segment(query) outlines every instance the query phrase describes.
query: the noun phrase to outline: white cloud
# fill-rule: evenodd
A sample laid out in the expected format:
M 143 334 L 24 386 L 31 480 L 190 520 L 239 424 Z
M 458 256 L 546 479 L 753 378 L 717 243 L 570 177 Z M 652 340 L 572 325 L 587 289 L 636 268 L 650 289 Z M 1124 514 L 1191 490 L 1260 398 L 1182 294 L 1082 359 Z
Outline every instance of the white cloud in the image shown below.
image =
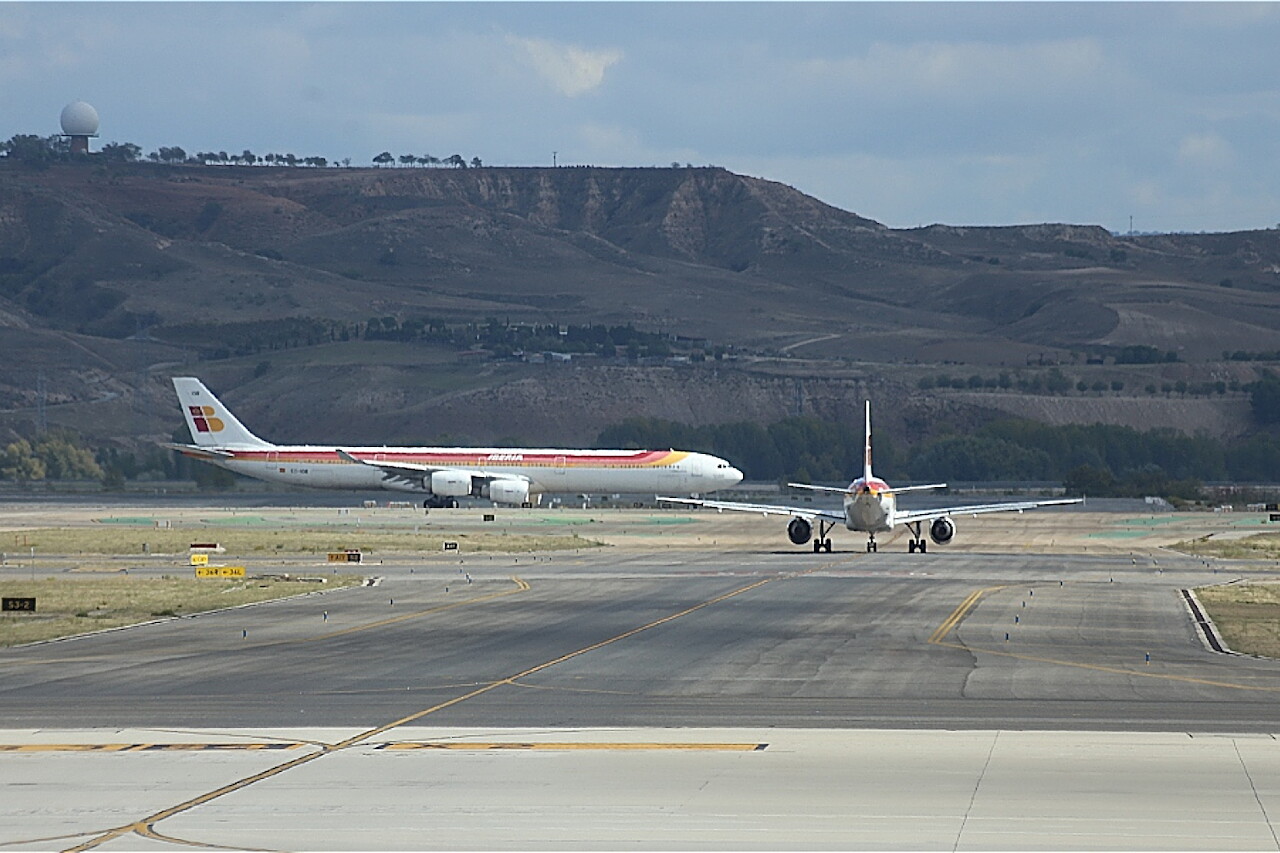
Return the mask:
M 574 128 L 571 136 L 578 148 L 562 151 L 561 163 L 568 164 L 611 166 L 665 166 L 672 162 L 700 162 L 697 153 L 691 148 L 680 146 L 654 145 L 647 141 L 639 130 L 622 125 L 585 122 Z
M 545 40 L 510 36 L 507 42 L 522 49 L 528 62 L 543 79 L 561 93 L 569 97 L 574 97 L 593 91 L 602 85 L 606 70 L 621 60 L 623 55 L 621 51 L 611 50 L 593 51 L 570 45 L 565 45 Z
M 971 42 L 952 43 L 940 42 L 901 44 L 875 43 L 861 56 L 835 60 L 819 59 L 801 63 L 801 73 L 815 81 L 834 79 L 863 92 L 897 96 L 942 96 L 969 101 L 989 96 L 1089 90 L 1107 75 L 1114 86 L 1114 75 L 1101 44 L 1092 38 L 1071 39 L 1011 44 Z
M 1234 159 L 1232 147 L 1229 142 L 1216 133 L 1209 132 L 1185 136 L 1178 145 L 1178 161 L 1183 165 L 1199 168 L 1219 169 L 1229 166 Z

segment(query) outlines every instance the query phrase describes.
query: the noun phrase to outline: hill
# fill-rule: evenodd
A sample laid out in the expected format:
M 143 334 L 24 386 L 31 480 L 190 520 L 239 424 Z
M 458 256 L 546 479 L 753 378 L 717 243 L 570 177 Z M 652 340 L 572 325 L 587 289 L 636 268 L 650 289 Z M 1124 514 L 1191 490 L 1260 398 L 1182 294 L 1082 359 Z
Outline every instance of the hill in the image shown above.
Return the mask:
M 993 379 L 1002 370 L 1021 376 L 1064 364 L 1073 381 L 1125 387 L 1090 409 L 1090 417 L 1242 433 L 1240 395 L 1189 401 L 1160 390 L 1168 383 L 1250 382 L 1258 362 L 1223 362 L 1223 351 L 1274 352 L 1280 323 L 1280 232 L 1119 237 L 1097 227 L 1047 224 L 1010 227 L 892 229 L 779 184 L 714 168 L 426 168 L 336 169 L 100 163 L 89 160 L 35 171 L 0 162 L 0 422 L 20 431 L 42 416 L 106 438 L 165 435 L 177 424 L 164 379 L 176 371 L 200 374 L 282 439 L 342 435 L 349 441 L 408 439 L 583 441 L 620 415 L 652 413 L 699 422 L 776 418 L 802 410 L 846 418 L 852 398 L 875 386 L 890 422 L 928 424 L 920 412 L 946 410 L 958 423 L 1014 409 L 1050 411 L 964 390 L 920 390 L 919 380 L 943 370 Z M 402 329 L 413 320 L 418 329 L 490 324 L 629 326 L 675 339 L 694 365 L 664 367 L 579 359 L 569 368 L 493 360 Z M 368 325 L 385 317 L 401 339 L 373 346 Z M 1127 365 L 1134 350 L 1161 355 L 1160 364 Z

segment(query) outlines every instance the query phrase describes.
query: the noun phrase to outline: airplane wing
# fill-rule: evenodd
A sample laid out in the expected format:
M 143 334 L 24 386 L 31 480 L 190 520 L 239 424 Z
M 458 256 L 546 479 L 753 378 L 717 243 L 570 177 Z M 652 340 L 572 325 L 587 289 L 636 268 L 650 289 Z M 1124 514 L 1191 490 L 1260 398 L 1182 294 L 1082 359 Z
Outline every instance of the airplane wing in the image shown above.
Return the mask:
M 406 462 L 369 461 L 358 458 L 340 448 L 335 448 L 337 455 L 348 462 L 377 468 L 383 472 L 384 479 L 394 481 L 415 482 L 420 483 L 424 476 L 441 471 L 448 471 L 487 481 L 495 479 L 495 475 L 477 470 L 451 466 L 435 466 Z M 517 477 L 503 475 L 502 479 L 518 479 Z
M 1082 499 L 1054 499 L 1056 500 L 1010 502 L 951 507 L 923 510 L 897 510 L 894 517 L 896 523 L 911 523 L 919 521 L 927 521 L 946 516 L 958 516 L 1013 511 L 1020 512 L 1046 506 L 1077 504 L 1082 503 Z
M 792 488 L 843 494 L 850 494 L 849 487 L 834 487 L 790 482 L 786 485 Z M 895 494 L 906 492 L 942 489 L 947 487 L 946 482 L 937 484 L 917 485 L 890 488 L 890 491 Z
M 765 515 L 781 515 L 804 518 L 809 520 L 818 519 L 843 524 L 846 519 L 844 514 L 830 511 L 787 506 L 759 504 L 658 496 L 657 501 L 697 506 L 714 509 L 757 513 Z

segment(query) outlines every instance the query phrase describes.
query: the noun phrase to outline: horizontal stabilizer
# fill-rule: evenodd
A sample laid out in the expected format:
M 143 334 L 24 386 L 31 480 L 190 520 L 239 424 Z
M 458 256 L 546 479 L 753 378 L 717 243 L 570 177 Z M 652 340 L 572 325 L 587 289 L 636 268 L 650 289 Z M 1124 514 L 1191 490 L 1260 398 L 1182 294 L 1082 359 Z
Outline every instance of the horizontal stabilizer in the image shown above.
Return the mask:
M 235 454 L 231 451 L 194 445 L 171 443 L 162 443 L 161 446 L 178 452 L 190 457 L 202 459 L 233 459 Z

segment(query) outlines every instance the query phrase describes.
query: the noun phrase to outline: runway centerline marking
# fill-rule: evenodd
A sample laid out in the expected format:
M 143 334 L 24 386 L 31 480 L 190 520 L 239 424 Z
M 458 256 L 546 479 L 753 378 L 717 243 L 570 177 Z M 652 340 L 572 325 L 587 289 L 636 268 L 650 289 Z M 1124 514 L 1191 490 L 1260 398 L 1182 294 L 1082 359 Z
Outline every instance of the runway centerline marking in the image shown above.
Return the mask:
M 1128 676 L 1185 683 L 1247 691 L 1280 693 L 1280 686 L 1249 685 L 1168 673 L 1158 673 L 1103 664 L 1093 664 L 1047 657 L 979 646 L 972 646 L 957 642 L 948 642 L 943 639 L 957 627 L 982 598 L 991 593 L 1006 589 L 1007 585 L 981 588 L 973 592 L 939 625 L 927 642 L 931 645 L 1028 661 Z
M 391 722 L 368 730 L 333 744 L 323 745 L 315 751 L 224 785 L 133 822 L 107 830 L 83 843 L 67 849 L 67 853 L 91 850 L 130 833 L 152 839 L 169 840 L 154 830 L 154 825 L 164 820 L 281 774 L 332 753 L 347 749 L 396 728 L 505 686 L 514 685 L 520 679 L 679 619 L 706 608 L 754 590 L 772 582 L 794 578 L 831 568 L 848 559 L 844 558 L 821 566 L 769 576 L 666 616 L 550 660 Z M 464 603 L 478 603 L 489 601 L 531 588 L 525 581 L 513 578 L 521 585 L 518 589 L 448 605 L 452 608 Z M 361 627 L 357 630 L 366 630 L 378 624 L 387 624 L 423 614 L 416 613 Z M 758 750 L 758 745 L 752 744 L 752 751 Z

